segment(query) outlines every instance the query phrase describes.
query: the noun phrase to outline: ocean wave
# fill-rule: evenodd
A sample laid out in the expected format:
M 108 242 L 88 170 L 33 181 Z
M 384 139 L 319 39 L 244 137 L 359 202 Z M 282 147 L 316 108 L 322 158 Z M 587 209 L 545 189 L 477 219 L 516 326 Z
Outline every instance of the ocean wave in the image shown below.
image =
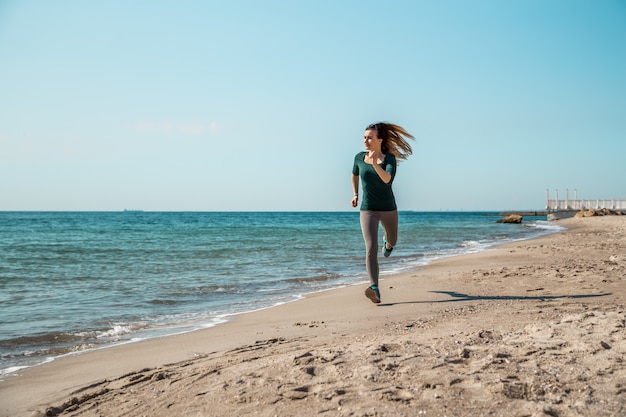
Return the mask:
M 543 221 L 539 220 L 537 221 L 531 222 L 523 224 L 523 226 L 533 229 L 543 230 L 548 231 L 561 231 L 565 230 L 565 228 L 553 222 L 547 221 Z
M 342 274 L 332 273 L 324 271 L 325 272 L 320 275 L 305 277 L 299 277 L 289 278 L 282 281 L 284 282 L 294 284 L 311 284 L 320 283 L 337 280 L 337 279 L 342 277 Z
M 494 243 L 485 241 L 468 240 L 461 242 L 458 246 L 458 250 L 453 252 L 454 254 L 463 253 L 473 253 L 482 251 L 490 247 Z
M 0 339 L 0 349 L 5 349 L 26 348 L 42 346 L 48 346 L 52 344 L 65 344 L 79 342 L 85 340 L 83 335 L 64 332 L 51 332 L 49 333 L 44 333 L 32 335 L 28 335 L 5 339 Z
M 132 333 L 132 332 L 137 330 L 141 327 L 136 325 L 133 329 L 133 326 L 126 324 L 127 325 L 117 324 L 111 328 L 106 330 L 96 332 L 95 336 L 99 339 L 109 338 L 118 338 L 124 335 Z
M 191 289 L 194 293 L 207 294 L 224 293 L 231 294 L 235 294 L 244 292 L 244 288 L 240 285 L 233 284 L 227 285 L 217 284 L 219 285 L 208 285 L 193 287 Z

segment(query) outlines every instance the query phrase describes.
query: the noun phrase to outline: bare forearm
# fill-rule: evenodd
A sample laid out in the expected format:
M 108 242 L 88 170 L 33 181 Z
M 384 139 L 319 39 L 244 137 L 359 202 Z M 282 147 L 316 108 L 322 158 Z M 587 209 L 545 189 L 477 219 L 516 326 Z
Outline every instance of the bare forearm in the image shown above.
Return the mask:
M 353 198 L 350 204 L 354 207 L 356 207 L 358 203 L 358 199 L 359 181 L 359 176 L 353 175 L 352 174 L 351 180 L 353 191 Z
M 389 183 L 391 180 L 391 174 L 384 170 L 380 165 L 376 164 L 372 164 L 373 167 L 376 172 L 380 178 L 384 183 Z

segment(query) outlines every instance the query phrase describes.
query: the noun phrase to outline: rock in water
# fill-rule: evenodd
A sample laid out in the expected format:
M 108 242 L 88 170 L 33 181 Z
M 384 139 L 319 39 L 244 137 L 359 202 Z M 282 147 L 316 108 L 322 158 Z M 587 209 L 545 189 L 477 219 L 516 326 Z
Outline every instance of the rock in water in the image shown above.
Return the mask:
M 512 214 L 498 220 L 497 223 L 507 223 L 518 224 L 522 223 L 523 216 L 516 214 Z

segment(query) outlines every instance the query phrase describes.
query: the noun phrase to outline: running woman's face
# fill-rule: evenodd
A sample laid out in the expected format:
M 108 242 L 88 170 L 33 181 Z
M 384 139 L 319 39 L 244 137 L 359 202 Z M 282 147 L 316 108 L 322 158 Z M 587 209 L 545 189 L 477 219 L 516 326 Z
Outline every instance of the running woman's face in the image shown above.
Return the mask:
M 366 129 L 364 135 L 364 144 L 366 149 L 372 151 L 379 151 L 381 148 L 382 139 L 378 139 L 377 132 L 375 129 Z

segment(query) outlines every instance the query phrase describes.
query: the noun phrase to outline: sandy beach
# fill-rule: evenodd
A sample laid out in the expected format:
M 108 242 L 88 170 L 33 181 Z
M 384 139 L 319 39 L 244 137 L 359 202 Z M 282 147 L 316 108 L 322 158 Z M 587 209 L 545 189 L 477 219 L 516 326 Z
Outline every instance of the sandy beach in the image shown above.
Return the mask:
M 567 231 L 501 246 L 485 252 L 440 260 L 419 271 L 386 277 L 381 281 L 382 305 L 373 305 L 363 294 L 364 286 L 353 286 L 311 295 L 297 302 L 234 317 L 229 323 L 197 332 L 109 348 L 67 357 L 27 370 L 0 382 L 0 416 L 22 417 L 47 416 L 391 416 L 624 416 L 626 407 L 626 216 L 608 216 L 558 221 Z

